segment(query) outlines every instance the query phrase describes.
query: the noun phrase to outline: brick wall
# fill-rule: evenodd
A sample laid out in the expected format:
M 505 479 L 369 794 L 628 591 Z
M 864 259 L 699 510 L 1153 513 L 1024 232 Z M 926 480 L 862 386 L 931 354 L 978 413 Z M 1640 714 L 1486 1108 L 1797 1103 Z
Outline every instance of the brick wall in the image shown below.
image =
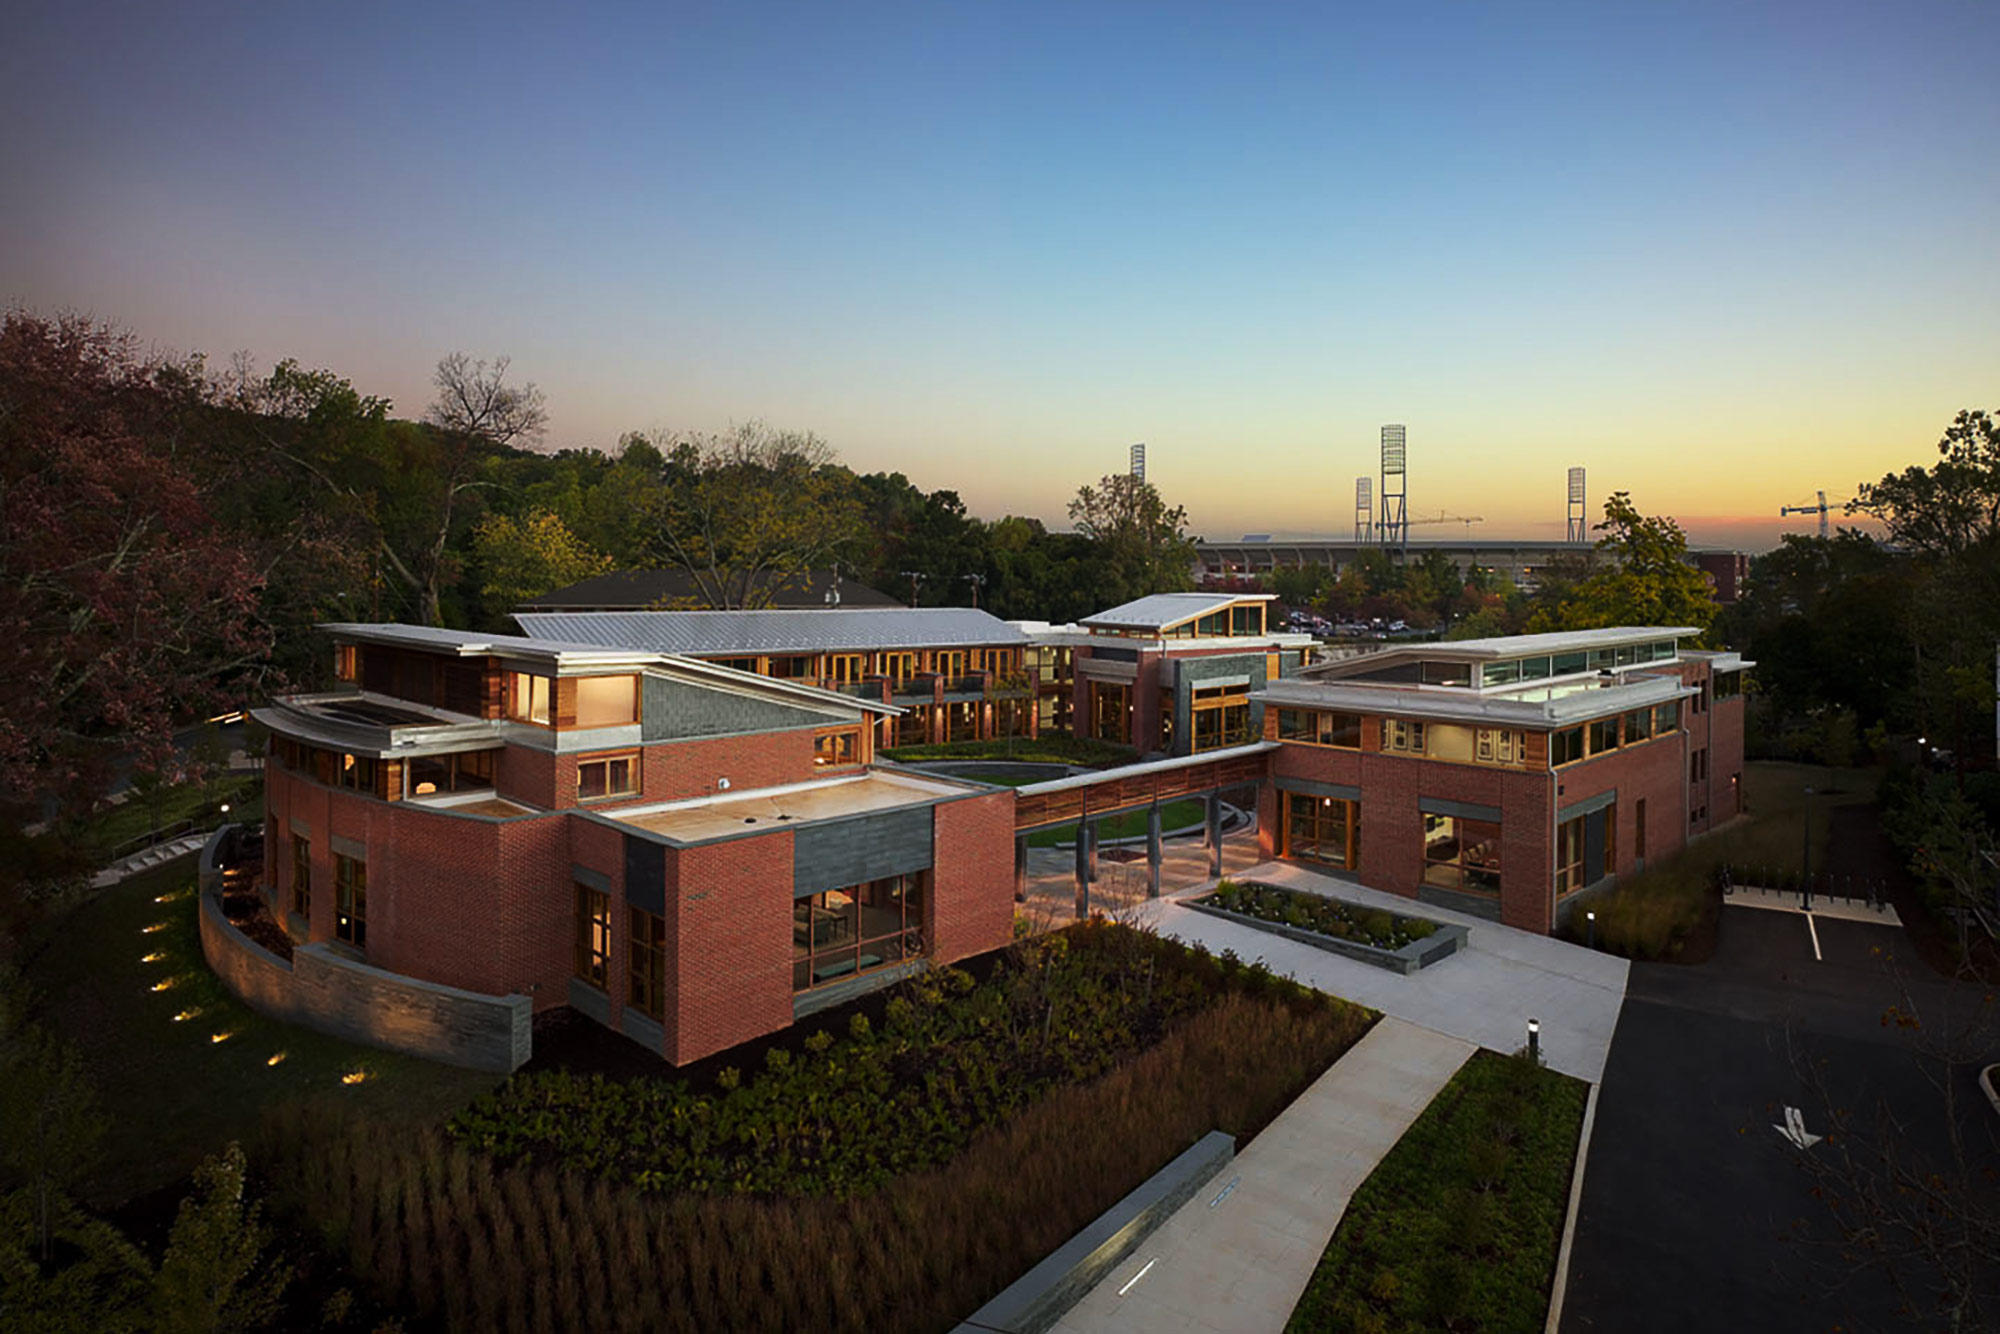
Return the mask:
M 669 1059 L 680 1065 L 792 1024 L 792 945 L 793 834 L 788 829 L 766 835 L 668 852 L 667 891 L 674 984 L 667 1038 Z
M 1709 825 L 1718 825 L 1741 813 L 1742 790 L 1741 777 L 1744 767 L 1745 698 L 1740 695 L 1712 703 L 1710 715 L 1710 772 L 1712 776 L 1709 816 Z
M 1011 939 L 1014 903 L 1013 846 L 1014 793 L 1008 791 L 940 804 L 933 809 L 933 870 L 930 885 L 928 934 L 933 962 L 942 964 L 1001 947 Z

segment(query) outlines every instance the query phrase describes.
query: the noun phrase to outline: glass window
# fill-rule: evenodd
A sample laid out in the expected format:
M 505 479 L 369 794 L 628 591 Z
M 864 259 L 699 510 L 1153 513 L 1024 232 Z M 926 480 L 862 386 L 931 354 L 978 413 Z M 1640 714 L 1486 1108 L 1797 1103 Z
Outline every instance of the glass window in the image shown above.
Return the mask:
M 816 734 L 814 744 L 814 767 L 826 767 L 849 766 L 859 763 L 859 729 Z
M 1742 694 L 1742 671 L 1736 670 L 1716 673 L 1713 678 L 1713 696 L 1717 699 L 1732 698 Z
M 1618 721 L 1615 717 L 1595 721 L 1589 724 L 1589 752 L 1593 755 L 1616 750 L 1618 746 Z
M 596 756 L 580 760 L 578 764 L 578 797 L 584 799 L 631 795 L 639 792 L 639 771 L 638 756 L 633 752 L 618 755 Z
M 768 675 L 774 678 L 797 679 L 812 676 L 814 658 L 804 655 L 787 655 L 768 657 Z
M 1422 754 L 1425 749 L 1425 723 L 1399 719 L 1392 719 L 1385 722 L 1384 745 L 1386 750 Z
M 802 990 L 925 955 L 922 876 L 913 874 L 886 878 L 794 899 L 793 929 L 794 989 Z
M 611 916 L 609 894 L 580 883 L 575 883 L 575 976 L 600 989 L 608 987 Z
M 1545 656 L 1521 659 L 1521 679 L 1526 680 L 1545 679 L 1551 675 L 1551 659 Z
M 735 670 L 757 675 L 758 660 L 754 657 L 726 657 L 712 660 L 716 665 Z
M 1500 826 L 1493 822 L 1427 813 L 1423 816 L 1425 827 L 1425 856 L 1424 883 L 1439 888 L 1493 895 L 1499 894 L 1501 873 Z
M 1476 728 L 1474 756 L 1479 762 L 1498 764 L 1517 764 L 1525 757 L 1525 738 L 1522 733 L 1509 729 Z
M 311 897 L 311 865 L 310 842 L 306 837 L 294 833 L 292 837 L 292 912 L 309 918 Z
M 638 720 L 636 676 L 584 677 L 576 679 L 576 726 L 584 728 L 632 724 Z
M 628 981 L 627 1004 L 658 1021 L 664 1021 L 667 966 L 666 923 L 663 918 L 635 907 L 628 907 Z
M 509 717 L 514 720 L 546 726 L 551 724 L 551 708 L 553 692 L 553 679 L 548 677 L 518 672 L 512 674 L 509 696 Z
M 1602 671 L 1617 666 L 1617 653 L 1615 649 L 1607 648 L 1591 650 L 1589 654 L 1589 669 Z
M 1343 799 L 1288 792 L 1286 799 L 1285 856 L 1316 861 L 1351 870 L 1358 869 L 1359 844 L 1358 803 Z
M 1588 668 L 1587 655 L 1581 651 L 1554 655 L 1552 659 L 1553 674 L 1559 676 L 1583 672 Z
M 1628 712 L 1624 717 L 1624 741 L 1627 745 L 1649 739 L 1651 734 L 1652 712 L 1649 708 Z
M 1585 758 L 1585 728 L 1578 726 L 1560 730 L 1551 735 L 1551 765 L 1557 767 Z
M 1680 706 L 1678 701 L 1675 701 L 1656 706 L 1653 711 L 1653 735 L 1663 735 L 1678 730 L 1680 719 Z
M 1518 660 L 1501 661 L 1484 663 L 1481 669 L 1481 686 L 1489 687 L 1514 683 L 1522 678 L 1522 662 Z
M 1650 657 L 1656 661 L 1673 659 L 1676 655 L 1676 641 L 1656 641 L 1650 645 Z
M 1634 665 L 1642 660 L 1643 647 L 1627 645 L 1615 648 L 1615 665 L 1621 667 Z
M 366 948 L 366 865 L 361 860 L 337 854 L 334 858 L 336 887 L 336 937 L 359 948 Z
M 1424 661 L 1421 670 L 1421 683 L 1429 685 L 1467 687 L 1471 686 L 1471 663 L 1440 661 Z
M 1557 894 L 1562 895 L 1583 887 L 1584 837 L 1585 817 L 1578 817 L 1558 824 L 1555 857 Z

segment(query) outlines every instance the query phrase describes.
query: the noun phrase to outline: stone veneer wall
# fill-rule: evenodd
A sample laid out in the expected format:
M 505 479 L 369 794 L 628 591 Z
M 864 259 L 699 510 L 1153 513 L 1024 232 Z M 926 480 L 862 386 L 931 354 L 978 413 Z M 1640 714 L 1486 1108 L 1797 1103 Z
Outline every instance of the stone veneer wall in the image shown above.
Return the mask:
M 268 952 L 228 923 L 215 893 L 204 887 L 199 896 L 199 928 L 204 957 L 226 986 L 250 1007 L 269 1016 L 341 1038 L 469 1068 L 505 1073 L 515 1070 L 532 1054 L 531 1003 L 527 995 L 491 996 L 409 978 L 342 957 L 324 943 L 299 947 L 290 963 Z

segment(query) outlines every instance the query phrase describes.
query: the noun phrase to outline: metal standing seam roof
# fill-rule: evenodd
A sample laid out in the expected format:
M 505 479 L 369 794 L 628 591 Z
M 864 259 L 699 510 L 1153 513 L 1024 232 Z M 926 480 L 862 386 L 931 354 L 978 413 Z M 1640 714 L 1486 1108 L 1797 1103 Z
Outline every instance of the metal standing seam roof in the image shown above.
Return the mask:
M 981 610 L 966 608 L 836 608 L 821 610 L 764 609 L 731 611 L 589 612 L 516 613 L 515 618 L 530 639 L 595 644 L 608 648 L 690 656 L 842 652 L 983 646 L 1025 646 L 1031 641 L 1018 629 Z
M 1217 594 L 1192 592 L 1148 595 L 1084 618 L 1079 624 L 1088 627 L 1099 626 L 1109 628 L 1163 630 L 1200 616 L 1243 602 L 1271 602 L 1275 594 Z

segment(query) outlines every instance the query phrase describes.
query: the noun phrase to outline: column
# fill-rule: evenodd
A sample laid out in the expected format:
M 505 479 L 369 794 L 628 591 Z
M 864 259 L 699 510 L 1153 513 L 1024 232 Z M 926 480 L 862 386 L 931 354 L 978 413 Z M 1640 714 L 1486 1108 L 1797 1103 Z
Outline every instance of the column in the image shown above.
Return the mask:
M 1162 852 L 1162 808 L 1156 801 L 1149 810 L 1147 858 L 1148 862 L 1148 898 L 1159 898 L 1161 884 Z
M 1205 844 L 1209 852 L 1209 874 L 1211 878 L 1221 878 L 1222 872 L 1221 800 L 1218 792 L 1212 791 L 1204 797 L 1205 813 Z
M 1027 884 L 1028 852 L 1027 834 L 1018 832 L 1014 836 L 1014 858 L 1015 902 L 1024 902 Z

